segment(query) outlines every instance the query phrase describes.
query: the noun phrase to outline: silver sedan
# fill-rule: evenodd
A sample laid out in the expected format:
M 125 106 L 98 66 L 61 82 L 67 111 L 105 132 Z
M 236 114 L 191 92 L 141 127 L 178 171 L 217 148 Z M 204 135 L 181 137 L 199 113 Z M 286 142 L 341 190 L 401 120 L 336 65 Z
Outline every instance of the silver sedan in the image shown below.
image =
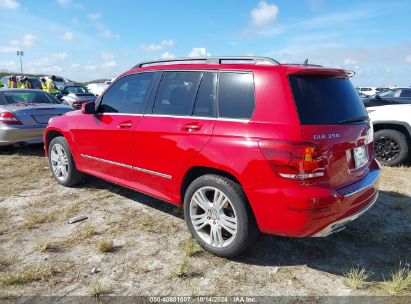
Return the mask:
M 63 105 L 53 96 L 41 90 L 13 89 L 0 89 L 0 146 L 4 146 L 18 144 L 31 144 L 43 142 L 43 133 L 50 118 L 56 116 L 61 115 L 74 109 L 69 106 Z

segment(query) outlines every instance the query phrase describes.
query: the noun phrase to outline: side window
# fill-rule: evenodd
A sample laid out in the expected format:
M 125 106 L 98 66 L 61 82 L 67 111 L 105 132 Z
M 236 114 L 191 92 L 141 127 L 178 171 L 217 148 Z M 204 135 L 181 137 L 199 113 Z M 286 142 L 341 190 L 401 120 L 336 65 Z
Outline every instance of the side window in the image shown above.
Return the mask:
M 154 75 L 154 73 L 140 73 L 123 77 L 114 84 L 104 95 L 101 104 L 99 108 L 99 112 L 108 113 L 120 113 L 139 114 L 143 114 L 145 111 L 149 93 Z
M 411 97 L 411 90 L 409 90 L 403 89 L 401 92 L 400 97 Z
M 201 81 L 194 107 L 193 116 L 208 117 L 216 117 L 216 83 L 217 73 L 208 72 L 204 72 Z
M 219 117 L 239 119 L 250 119 L 253 112 L 255 104 L 254 95 L 254 85 L 253 74 L 247 73 L 221 72 L 219 75 L 219 89 L 218 93 L 219 97 Z
M 184 116 L 188 116 L 192 114 L 194 101 L 197 93 L 202 74 L 201 72 L 187 72 L 164 72 L 156 95 L 153 110 L 153 114 L 179 115 Z

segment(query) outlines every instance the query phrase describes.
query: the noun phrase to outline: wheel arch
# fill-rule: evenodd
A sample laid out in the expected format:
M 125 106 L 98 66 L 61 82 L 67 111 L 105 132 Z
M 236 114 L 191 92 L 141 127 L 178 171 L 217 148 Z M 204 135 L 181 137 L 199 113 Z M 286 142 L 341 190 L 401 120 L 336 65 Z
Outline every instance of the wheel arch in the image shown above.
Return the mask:
M 48 148 L 52 140 L 56 137 L 60 136 L 64 137 L 64 135 L 62 131 L 51 129 L 53 130 L 48 130 L 45 135 L 45 141 L 44 139 L 45 145 L 44 144 L 46 152 L 47 154 L 48 152 Z
M 380 131 L 381 130 L 388 129 L 395 130 L 404 134 L 409 142 L 411 141 L 411 126 L 408 124 L 404 122 L 394 121 L 374 121 L 373 124 L 374 132 Z

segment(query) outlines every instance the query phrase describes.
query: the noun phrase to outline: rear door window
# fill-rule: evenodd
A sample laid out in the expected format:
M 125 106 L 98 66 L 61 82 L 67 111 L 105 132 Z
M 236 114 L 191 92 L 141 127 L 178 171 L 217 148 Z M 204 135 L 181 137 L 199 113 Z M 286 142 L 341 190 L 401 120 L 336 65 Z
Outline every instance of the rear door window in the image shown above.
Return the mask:
M 407 98 L 411 97 L 411 90 L 405 89 L 404 88 L 401 92 L 400 97 L 409 97 Z
M 356 118 L 364 117 L 368 116 L 364 105 L 352 84 L 348 78 L 334 78 L 318 76 L 307 76 L 291 75 L 289 79 L 300 121 L 302 125 L 333 125 Z
M 193 116 L 206 117 L 216 117 L 216 87 L 217 73 L 208 72 L 204 72 L 197 95 L 195 103 L 193 112 Z
M 153 114 L 158 114 L 182 116 L 188 116 L 192 115 L 194 103 L 202 76 L 201 72 L 184 71 L 178 72 L 173 72 L 164 72 L 161 79 L 154 103 Z
M 219 73 L 219 87 L 218 91 L 219 101 L 218 100 L 219 108 L 219 117 L 238 119 L 250 119 L 254 110 L 255 105 L 254 94 L 254 82 L 252 73 L 224 72 Z

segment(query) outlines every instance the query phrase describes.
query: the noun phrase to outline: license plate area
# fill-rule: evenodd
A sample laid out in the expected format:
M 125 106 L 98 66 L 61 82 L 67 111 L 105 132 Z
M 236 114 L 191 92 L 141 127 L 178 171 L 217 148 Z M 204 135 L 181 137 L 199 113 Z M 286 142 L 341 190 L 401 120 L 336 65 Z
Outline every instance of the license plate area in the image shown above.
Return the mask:
M 367 150 L 365 146 L 360 146 L 362 147 L 357 147 L 353 149 L 353 155 L 355 166 L 355 168 L 359 168 L 365 165 L 368 161 L 368 155 Z

